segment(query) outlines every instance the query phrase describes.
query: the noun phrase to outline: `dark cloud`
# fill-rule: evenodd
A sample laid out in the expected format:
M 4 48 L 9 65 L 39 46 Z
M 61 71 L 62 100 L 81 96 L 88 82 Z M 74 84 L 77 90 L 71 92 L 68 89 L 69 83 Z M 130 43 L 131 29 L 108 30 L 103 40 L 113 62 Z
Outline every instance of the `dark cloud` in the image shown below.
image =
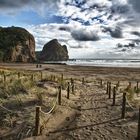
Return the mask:
M 133 39 L 133 42 L 137 43 L 135 44 L 140 44 L 140 39 Z
M 42 8 L 43 11 L 45 6 L 45 9 L 50 9 L 55 6 L 55 10 L 57 7 L 57 2 L 60 0 L 40 0 L 42 1 L 38 0 L 12 0 L 14 1 L 10 0 L 0 0 L 0 12 L 6 14 L 7 14 L 11 13 L 11 9 L 13 14 L 14 13 L 15 14 L 19 12 L 17 11 L 24 10 L 32 9 L 36 12 L 40 12 Z
M 59 30 L 63 31 L 67 31 L 67 28 L 63 27 L 60 27 Z
M 132 34 L 140 37 L 140 32 L 136 31 L 131 32 Z
M 74 39 L 80 41 L 96 41 L 100 40 L 100 39 L 97 33 L 91 31 L 89 32 L 90 31 L 80 30 L 74 30 L 76 31 L 72 31 L 71 34 Z
M 117 46 L 117 49 L 121 49 L 121 51 L 125 51 L 130 50 L 135 48 L 140 47 L 140 39 L 131 39 L 130 41 L 132 42 L 125 44 L 118 43 L 116 46 Z
M 140 39 L 129 39 L 134 45 L 135 43 L 135 46 L 140 46 Z
M 131 43 L 123 45 L 124 44 L 118 43 L 117 45 L 117 49 L 118 49 L 122 52 L 124 52 L 135 48 L 135 46 L 136 48 L 135 43 Z
M 118 27 L 116 28 L 114 29 L 116 30 L 110 30 L 110 33 L 112 37 L 117 38 L 122 38 L 123 37 L 122 32 L 122 30 Z
M 140 0 L 129 0 L 129 1 L 132 5 L 134 10 L 139 13 L 140 13 Z
M 31 4 L 35 5 L 38 5 L 39 7 L 42 3 L 46 4 L 44 3 L 49 4 L 53 4 L 57 2 L 57 0 L 50 0 L 52 1 L 48 0 L 40 0 L 42 1 L 38 0 L 12 0 L 14 1 L 10 0 L 1 0 L 0 3 L 0 7 L 5 8 L 7 8 L 12 7 L 10 8 L 14 7 L 12 8 L 17 7 L 21 6 L 20 7 L 30 4 L 32 5 L 28 5 L 31 6 L 33 5 Z
M 122 38 L 123 36 L 122 29 L 118 26 L 114 27 L 116 28 L 104 27 L 103 32 L 109 32 L 112 37 L 117 38 Z
M 130 6 L 126 4 L 124 5 L 113 5 L 111 8 L 112 15 L 113 14 L 125 14 L 129 12 L 130 8 Z
M 130 33 L 132 33 L 132 34 L 137 36 L 139 38 L 133 39 L 128 39 L 133 43 L 131 44 L 135 44 L 135 46 L 139 46 L 140 48 L 140 32 L 136 31 L 134 31 Z
M 140 20 L 140 0 L 128 0 L 129 4 L 131 4 L 133 11 L 133 18 L 134 18 L 132 22 L 130 24 L 133 26 L 139 26 Z
M 61 26 L 60 25 L 59 30 L 64 31 L 68 31 L 69 32 L 71 30 L 70 27 L 66 26 Z
M 133 43 L 131 43 L 123 45 L 119 43 L 117 46 L 119 47 L 117 48 L 134 48 L 135 46 L 135 44 Z
M 15 8 L 24 6 L 28 1 L 22 0 L 24 1 L 20 0 L 13 0 L 15 1 L 7 0 L 1 0 L 0 3 L 0 8 L 4 8 L 2 9 L 7 8 Z

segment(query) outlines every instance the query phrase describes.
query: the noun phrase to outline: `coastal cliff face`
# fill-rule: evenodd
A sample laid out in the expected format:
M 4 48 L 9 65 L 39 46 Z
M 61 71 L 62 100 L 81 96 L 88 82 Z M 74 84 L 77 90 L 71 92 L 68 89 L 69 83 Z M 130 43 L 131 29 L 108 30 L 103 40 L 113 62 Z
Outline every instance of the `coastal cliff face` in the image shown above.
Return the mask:
M 36 60 L 35 51 L 35 41 L 33 36 L 26 30 L 22 28 L 18 27 L 12 27 L 4 28 L 0 27 L 0 61 L 5 62 L 34 62 Z
M 67 47 L 68 46 L 64 45 L 62 46 L 58 41 L 57 39 L 54 39 L 52 40 L 46 44 L 44 45 L 43 49 L 40 54 L 39 59 L 39 60 L 44 61 L 67 61 L 69 59 Z

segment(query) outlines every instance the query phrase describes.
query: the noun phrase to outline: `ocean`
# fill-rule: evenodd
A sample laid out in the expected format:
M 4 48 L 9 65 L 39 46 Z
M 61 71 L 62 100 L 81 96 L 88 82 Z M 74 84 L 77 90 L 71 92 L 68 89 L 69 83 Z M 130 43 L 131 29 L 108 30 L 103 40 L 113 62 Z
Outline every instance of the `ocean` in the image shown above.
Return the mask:
M 62 64 L 72 65 L 83 66 L 94 66 L 109 67 L 129 67 L 140 68 L 140 59 L 71 59 L 67 61 L 57 61 L 45 62 L 45 63 Z
M 73 61 L 70 61 L 72 60 L 66 62 L 67 65 L 74 65 L 89 66 L 97 66 L 112 67 L 136 67 L 140 68 L 140 59 L 77 59 Z

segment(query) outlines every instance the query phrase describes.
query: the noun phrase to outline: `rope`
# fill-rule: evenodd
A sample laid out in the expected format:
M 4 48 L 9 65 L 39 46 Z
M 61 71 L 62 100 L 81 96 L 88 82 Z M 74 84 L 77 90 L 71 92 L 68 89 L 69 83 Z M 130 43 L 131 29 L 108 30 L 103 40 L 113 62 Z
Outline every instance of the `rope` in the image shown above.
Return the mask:
M 47 119 L 43 119 L 43 116 L 41 118 L 40 116 L 41 122 L 40 132 L 42 133 L 43 129 L 47 126 L 46 125 L 50 118 L 51 114 L 51 113 L 54 109 L 56 106 L 58 97 L 58 93 L 57 96 L 54 102 L 53 101 L 54 104 L 52 108 L 47 112 L 45 112 L 40 109 L 40 113 L 41 111 L 42 115 L 48 115 L 48 118 Z
M 134 106 L 133 108 L 129 101 L 126 95 L 126 100 L 129 107 L 133 110 L 134 110 Z
M 117 127 L 125 127 L 132 126 L 136 126 L 136 124 L 134 123 L 130 123 L 132 124 L 127 124 L 115 125 Z
M 14 111 L 10 110 L 5 107 L 1 105 L 0 106 L 1 108 L 11 113 L 16 113 Z
M 45 115 L 47 115 L 51 113 L 54 109 L 56 107 L 58 95 L 57 93 L 57 98 L 55 100 L 52 108 L 47 112 L 45 112 L 41 109 L 40 108 L 40 112 Z

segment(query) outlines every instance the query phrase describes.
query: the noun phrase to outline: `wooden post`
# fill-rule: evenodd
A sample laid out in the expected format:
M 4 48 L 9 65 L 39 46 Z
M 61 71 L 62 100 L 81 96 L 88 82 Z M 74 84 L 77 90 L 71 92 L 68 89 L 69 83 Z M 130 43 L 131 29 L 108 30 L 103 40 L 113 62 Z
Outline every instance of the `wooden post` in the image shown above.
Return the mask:
M 34 75 L 32 73 L 31 78 L 31 80 L 34 81 Z
M 139 108 L 139 112 L 138 125 L 137 138 L 137 140 L 140 140 L 140 105 Z
M 68 81 L 67 93 L 67 99 L 69 99 L 70 87 L 70 83 Z
M 56 79 L 55 74 L 53 78 L 55 82 Z
M 43 78 L 43 74 L 41 70 L 40 75 L 41 81 Z
M 61 105 L 61 86 L 59 86 L 58 89 L 59 89 L 58 98 L 58 104 Z
M 103 86 L 103 82 L 101 78 L 100 84 L 101 88 Z
M 36 106 L 36 110 L 35 121 L 35 127 L 34 136 L 38 136 L 40 133 L 40 108 L 41 110 L 40 106 Z
M 72 94 L 74 94 L 74 82 L 72 85 Z
M 18 72 L 18 79 L 20 79 L 20 72 Z
M 114 106 L 115 105 L 116 93 L 116 87 L 114 87 L 113 90 L 113 101 L 112 105 Z
M 83 76 L 82 80 L 82 84 L 85 84 L 85 80 Z
M 129 86 L 131 89 L 131 82 L 129 82 Z
M 3 78 L 4 82 L 6 82 L 6 75 L 4 73 Z
M 108 86 L 109 90 L 108 88 L 109 99 L 111 99 L 111 82 L 109 82 L 109 88 Z
M 108 94 L 109 84 L 108 80 L 107 83 L 106 94 Z
M 139 87 L 139 82 L 137 81 L 136 91 L 138 91 Z
M 124 119 L 125 118 L 126 106 L 126 93 L 123 93 L 122 108 L 122 114 L 121 118 Z
M 63 74 L 61 74 L 61 83 L 63 80 Z

